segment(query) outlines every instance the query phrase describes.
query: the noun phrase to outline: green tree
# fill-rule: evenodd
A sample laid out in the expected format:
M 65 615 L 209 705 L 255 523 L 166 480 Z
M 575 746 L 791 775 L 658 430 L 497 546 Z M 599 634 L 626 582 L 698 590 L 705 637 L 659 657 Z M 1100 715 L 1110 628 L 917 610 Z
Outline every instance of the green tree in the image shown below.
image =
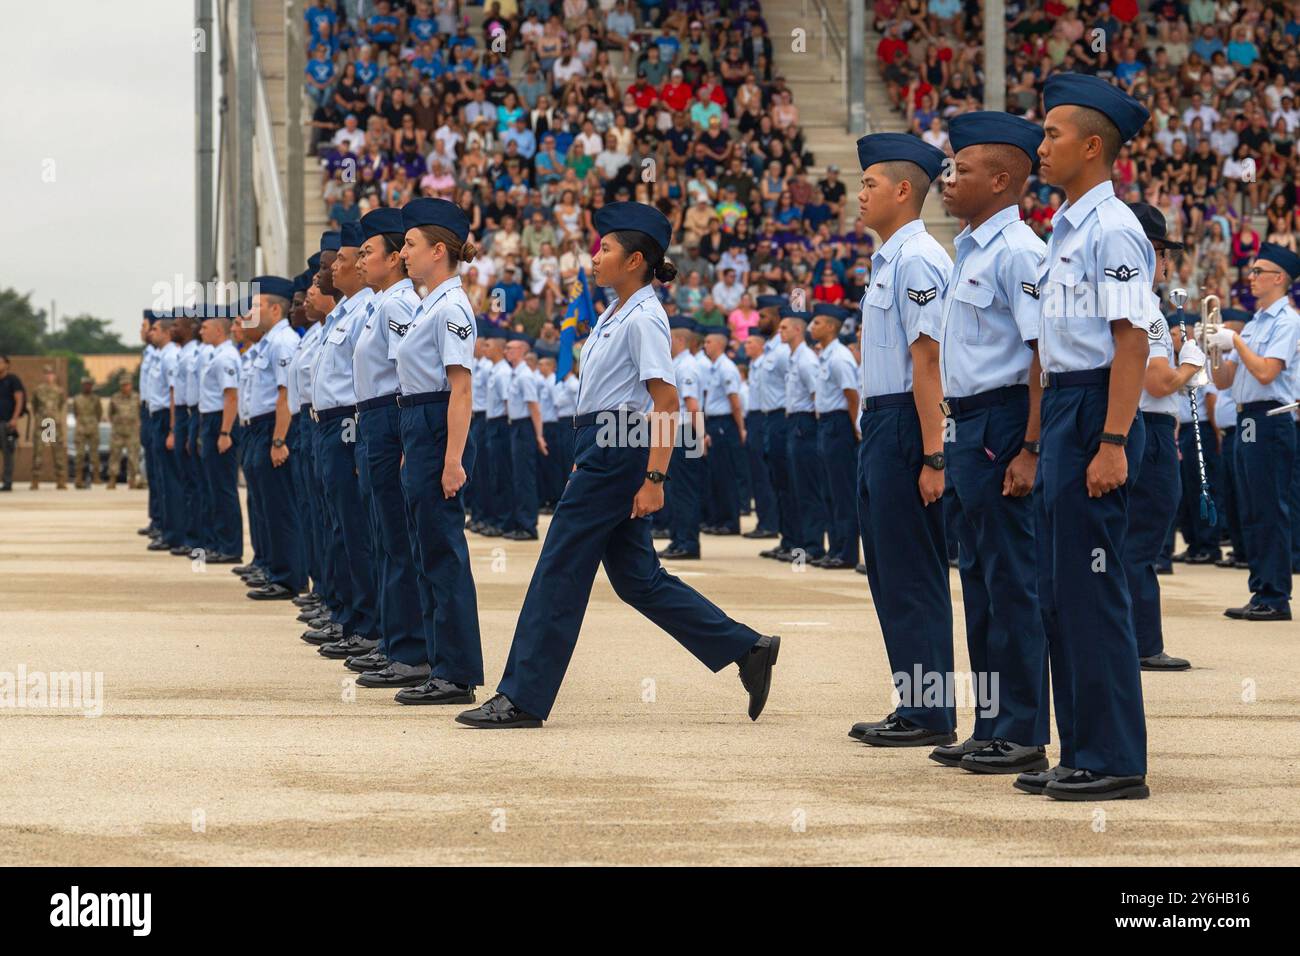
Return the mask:
M 86 315 L 81 315 L 66 320 L 62 329 L 54 333 L 47 333 L 44 338 L 46 349 L 53 351 L 67 351 L 83 355 L 122 353 L 132 351 L 117 333 L 109 330 L 110 321 Z
M 15 289 L 0 289 L 0 354 L 43 354 L 45 350 L 43 341 L 46 319 L 46 312 L 33 308 L 30 299 L 31 293 L 19 294 Z

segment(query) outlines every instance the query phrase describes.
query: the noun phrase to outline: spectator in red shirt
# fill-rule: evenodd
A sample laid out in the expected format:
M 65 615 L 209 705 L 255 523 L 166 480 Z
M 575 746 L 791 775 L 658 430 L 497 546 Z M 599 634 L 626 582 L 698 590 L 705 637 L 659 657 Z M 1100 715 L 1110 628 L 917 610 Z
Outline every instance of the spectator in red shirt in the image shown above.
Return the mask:
M 693 99 L 693 93 L 691 87 L 683 81 L 682 70 L 674 69 L 669 79 L 659 92 L 659 97 L 669 109 L 675 112 L 681 112 L 688 109 Z
M 833 304 L 839 304 L 845 297 L 845 290 L 837 278 L 835 272 L 830 267 L 823 270 L 820 283 L 814 289 L 813 293 L 815 301 Z
M 659 97 L 659 93 L 646 79 L 644 73 L 638 76 L 637 81 L 629 87 L 628 91 L 632 94 L 637 106 L 642 110 L 650 110 Z

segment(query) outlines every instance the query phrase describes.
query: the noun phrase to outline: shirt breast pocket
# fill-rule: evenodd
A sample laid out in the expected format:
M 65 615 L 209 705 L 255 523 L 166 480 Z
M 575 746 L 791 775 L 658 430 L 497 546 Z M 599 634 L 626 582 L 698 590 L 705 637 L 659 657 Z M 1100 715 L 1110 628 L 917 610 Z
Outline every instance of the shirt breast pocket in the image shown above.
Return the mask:
M 985 280 L 968 279 L 961 282 L 953 291 L 953 297 L 965 306 L 959 310 L 959 320 L 955 330 L 957 339 L 967 344 L 978 344 L 989 339 L 989 324 L 981 313 L 992 305 L 994 294 L 992 284 Z
M 260 355 L 252 363 L 253 367 L 259 370 L 263 370 L 269 367 L 270 363 L 269 357 L 265 355 Z
M 1070 317 L 1077 307 L 1082 277 L 1082 270 L 1073 263 L 1057 262 L 1048 268 L 1045 279 L 1040 282 L 1040 295 L 1043 306 L 1043 319 L 1051 322 L 1054 329 L 1061 330 L 1068 328 Z
M 863 297 L 864 311 L 863 334 L 864 344 L 874 345 L 880 348 L 892 348 L 896 346 L 898 335 L 896 329 L 893 289 L 888 286 L 877 284 Z

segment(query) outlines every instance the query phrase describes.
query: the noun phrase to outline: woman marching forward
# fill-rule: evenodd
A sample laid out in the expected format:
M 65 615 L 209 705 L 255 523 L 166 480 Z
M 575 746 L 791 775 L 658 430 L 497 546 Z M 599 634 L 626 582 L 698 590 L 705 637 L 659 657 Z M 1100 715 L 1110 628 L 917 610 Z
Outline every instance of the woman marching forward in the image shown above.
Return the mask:
M 575 417 L 575 469 L 557 506 L 518 621 L 510 656 L 496 695 L 476 709 L 461 713 L 456 721 L 477 728 L 539 727 L 549 715 L 578 637 L 597 567 L 602 563 L 617 595 L 667 632 L 715 673 L 735 662 L 749 699 L 748 715 L 755 721 L 765 705 L 781 639 L 761 635 L 732 619 L 697 592 L 663 570 L 653 549 L 650 522 L 642 519 L 662 508 L 672 440 L 658 440 L 658 429 L 650 427 L 650 442 L 608 441 L 609 424 L 653 412 L 658 421 L 678 411 L 667 318 L 655 294 L 651 280 L 672 281 L 677 270 L 663 255 L 672 235 L 669 221 L 653 207 L 629 201 L 602 206 L 593 216 L 602 241 L 593 262 L 597 284 L 612 288 L 618 297 L 601 315 L 581 353 L 582 374 Z

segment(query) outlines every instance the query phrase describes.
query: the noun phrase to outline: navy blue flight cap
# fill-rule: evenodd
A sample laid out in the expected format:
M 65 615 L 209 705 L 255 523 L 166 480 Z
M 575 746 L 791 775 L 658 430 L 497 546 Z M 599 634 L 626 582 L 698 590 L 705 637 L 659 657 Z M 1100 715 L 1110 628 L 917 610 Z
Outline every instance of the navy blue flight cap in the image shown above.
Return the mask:
M 808 323 L 812 317 L 812 313 L 798 311 L 787 305 L 782 305 L 780 312 L 780 318 L 794 318 Z
M 1273 263 L 1286 272 L 1292 280 L 1300 276 L 1300 256 L 1283 246 L 1270 242 L 1266 242 L 1261 245 L 1256 257 L 1257 260 L 1265 260 Z
M 415 227 L 428 225 L 445 228 L 463 242 L 467 239 L 470 226 L 469 221 L 463 210 L 456 204 L 444 199 L 430 198 L 415 198 L 400 209 L 403 233 Z
M 670 318 L 669 323 L 670 329 L 684 329 L 690 331 L 696 331 L 696 323 L 690 319 L 679 315 L 675 315 Z
M 478 338 L 487 339 L 507 339 L 507 334 L 505 330 L 488 322 L 484 321 L 479 324 Z
M 294 285 L 292 280 L 276 276 L 259 276 L 252 279 L 252 284 L 256 286 L 260 294 L 272 295 L 291 300 L 294 292 Z
M 400 210 L 387 207 L 381 207 L 371 211 L 361 218 L 360 226 L 365 240 L 384 234 L 404 234 L 405 230 L 402 223 L 402 214 Z
M 506 333 L 506 338 L 508 342 L 521 341 L 528 343 L 530 347 L 534 339 L 525 333 L 511 330 Z
M 830 317 L 842 322 L 853 316 L 853 311 L 838 305 L 827 303 L 818 303 L 814 305 L 812 314 L 815 316 L 821 315 Z
M 1017 116 L 999 111 L 975 111 L 954 116 L 949 122 L 948 133 L 954 154 L 968 146 L 987 144 L 1000 144 L 1013 146 L 1023 151 L 1033 163 L 1037 163 L 1037 150 L 1044 136 L 1042 128 L 1036 124 Z
M 779 309 L 788 303 L 786 297 L 779 295 L 758 295 L 755 306 L 759 309 L 775 308 Z
M 1146 237 L 1158 251 L 1162 249 L 1181 250 L 1185 248 L 1184 243 L 1170 240 L 1167 233 L 1167 225 L 1164 215 L 1155 207 L 1144 202 L 1128 203 L 1129 208 L 1134 214 L 1143 230 Z
M 365 237 L 362 228 L 358 222 L 348 222 L 342 224 L 340 231 L 340 247 L 360 247 L 364 241 Z
M 163 319 L 169 319 L 171 313 L 152 309 L 145 309 L 143 312 L 143 318 L 152 324 Z
M 942 170 L 947 155 L 942 151 L 909 134 L 899 133 L 879 133 L 865 135 L 857 141 L 858 158 L 863 171 L 875 164 L 903 161 L 912 163 L 920 167 L 930 180 L 934 180 Z
M 1123 141 L 1128 142 L 1141 130 L 1150 117 L 1149 111 L 1138 101 L 1107 81 L 1093 76 L 1074 73 L 1063 73 L 1048 78 L 1044 85 L 1043 98 L 1045 110 L 1049 111 L 1058 106 L 1069 105 L 1085 107 L 1102 113 L 1116 126 Z
M 1250 322 L 1253 318 L 1253 314 L 1243 309 L 1233 308 L 1223 308 L 1220 313 L 1221 322 L 1238 321 L 1244 323 Z
M 607 204 L 594 211 L 593 220 L 599 235 L 603 236 L 616 231 L 635 231 L 649 236 L 662 250 L 667 249 L 671 242 L 672 229 L 668 219 L 657 209 L 643 203 L 628 201 Z
M 312 281 L 312 273 L 306 270 L 293 278 L 293 289 L 295 293 L 300 292 L 306 292 L 310 286 Z
M 696 330 L 699 334 L 706 335 L 721 335 L 728 338 L 730 337 L 730 331 L 727 326 L 714 324 L 708 325 L 701 325 L 697 324 Z
M 319 251 L 310 257 L 307 262 L 307 271 L 310 276 L 314 276 L 320 269 L 321 255 Z
M 321 234 L 319 251 L 338 251 L 341 246 L 341 235 L 340 231 L 334 230 L 326 231 Z

